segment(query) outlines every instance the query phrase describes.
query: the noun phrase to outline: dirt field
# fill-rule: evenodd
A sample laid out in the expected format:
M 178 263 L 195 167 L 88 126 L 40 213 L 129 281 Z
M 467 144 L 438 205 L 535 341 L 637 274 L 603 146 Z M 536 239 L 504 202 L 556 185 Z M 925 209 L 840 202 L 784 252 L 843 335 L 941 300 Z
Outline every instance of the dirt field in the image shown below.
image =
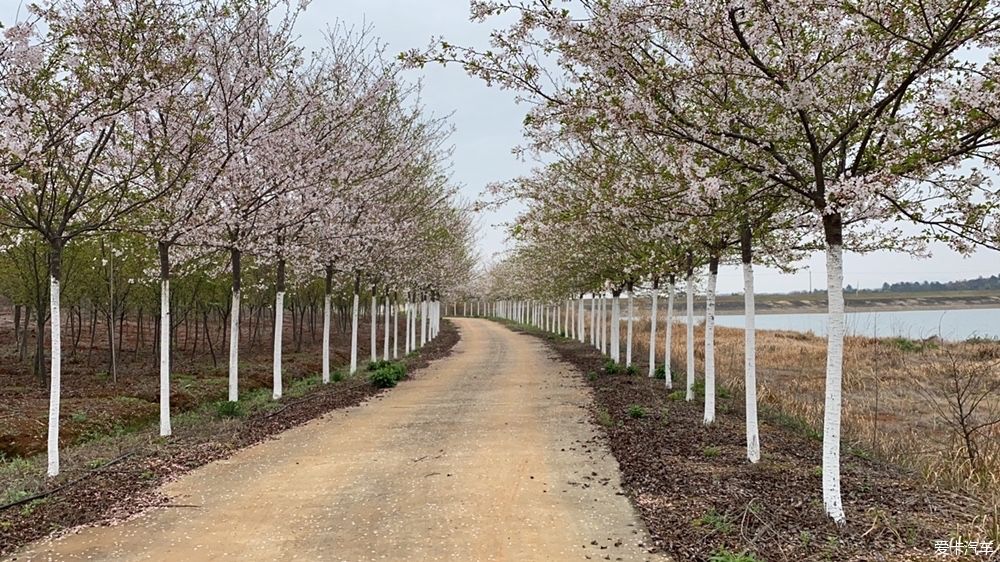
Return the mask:
M 64 447 L 108 436 L 133 432 L 155 421 L 158 416 L 159 387 L 157 354 L 135 344 L 135 325 L 128 325 L 127 337 L 120 349 L 117 381 L 109 374 L 107 337 L 98 336 L 92 346 L 86 339 L 75 350 L 67 345 L 63 365 L 60 440 Z M 0 349 L 0 459 L 28 456 L 45 451 L 49 399 L 47 385 L 32 375 L 30 359 L 19 361 L 9 311 L 0 317 L 0 341 L 8 344 Z M 227 357 L 220 346 L 221 329 L 218 333 L 212 351 L 204 340 L 200 347 L 182 333 L 172 358 L 171 409 L 174 414 L 192 410 L 206 404 L 225 399 L 227 392 Z M 252 322 L 248 322 L 241 333 L 240 366 L 240 392 L 251 392 L 272 386 L 271 336 L 252 332 Z M 288 386 L 321 371 L 321 349 L 318 338 L 304 337 L 299 351 L 291 341 L 292 326 L 289 321 L 286 325 L 286 347 L 283 357 L 283 380 Z M 332 333 L 331 366 L 343 365 L 349 361 L 350 332 L 334 329 Z M 368 323 L 363 321 L 359 341 L 359 355 L 362 360 L 370 355 Z M 380 329 L 377 350 L 381 355 L 382 333 Z

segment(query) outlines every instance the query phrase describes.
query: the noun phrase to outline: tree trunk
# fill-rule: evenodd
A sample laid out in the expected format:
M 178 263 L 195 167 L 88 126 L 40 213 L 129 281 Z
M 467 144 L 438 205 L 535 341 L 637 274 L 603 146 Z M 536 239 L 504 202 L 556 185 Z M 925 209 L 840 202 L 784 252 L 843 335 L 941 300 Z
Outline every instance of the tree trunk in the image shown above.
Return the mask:
M 325 384 L 330 382 L 330 348 L 331 326 L 331 313 L 332 283 L 333 269 L 331 265 L 327 265 L 325 269 L 324 302 L 322 351 L 322 381 Z
M 352 318 L 351 349 L 350 373 L 353 374 L 357 372 L 358 362 L 358 328 L 359 306 L 360 274 L 358 274 L 355 279 L 353 299 Z
M 390 334 L 390 315 L 389 298 L 387 293 L 385 297 L 383 306 L 384 308 L 384 322 L 383 345 L 383 359 L 389 362 L 390 358 L 389 352 Z
M 109 308 L 107 322 L 109 341 L 109 369 L 113 383 L 117 383 L 117 356 L 115 330 L 114 328 L 116 317 L 116 306 L 114 286 L 114 255 L 111 251 L 108 260 L 109 267 L 108 272 Z M 100 242 L 102 255 L 106 252 L 103 237 Z
M 20 344 L 23 336 L 23 332 L 21 329 L 21 318 L 22 306 L 19 304 L 15 304 L 13 312 L 14 334 L 15 344 L 17 348 L 20 348 Z
M 412 345 L 411 332 L 411 296 L 409 292 L 407 294 L 407 300 L 404 306 L 405 312 L 405 342 L 404 353 L 409 354 Z
M 650 334 L 649 344 L 648 377 L 654 377 L 656 368 L 657 331 L 657 321 L 658 293 L 659 283 L 658 279 L 654 279 L 653 289 L 651 299 Z
M 161 240 L 158 244 L 158 250 L 160 265 L 161 296 L 160 309 L 160 389 L 160 436 L 168 436 L 172 434 L 170 411 L 170 342 L 171 320 L 169 243 Z
M 665 331 L 665 360 L 664 364 L 665 370 L 665 386 L 668 390 L 673 388 L 672 381 L 672 336 L 674 320 L 674 307 L 676 280 L 675 276 L 671 274 L 668 281 L 668 300 Z
M 842 388 L 843 346 L 845 330 L 845 314 L 843 288 L 842 220 L 839 213 L 830 213 L 823 216 L 825 236 L 827 245 L 828 335 L 824 419 L 823 458 L 823 495 L 826 512 L 836 523 L 843 525 L 846 521 L 842 503 L 840 476 L 840 455 Z
M 372 285 L 371 302 L 370 327 L 370 359 L 373 363 L 377 361 L 377 329 L 378 325 L 377 316 L 377 289 L 376 285 Z
M 621 323 L 622 319 L 621 302 L 621 291 L 611 291 L 611 360 L 617 363 L 621 362 L 622 343 L 621 340 Z
M 207 344 L 209 348 L 213 363 L 213 367 L 217 367 L 217 358 L 211 336 L 211 329 L 209 323 L 209 310 L 203 310 L 203 326 Z
M 230 343 L 228 373 L 228 400 L 232 402 L 238 401 L 239 397 L 238 390 L 238 371 L 240 324 L 241 290 L 241 251 L 236 248 L 231 248 L 232 288 L 229 337 Z
M 590 302 L 590 313 L 591 343 L 595 348 L 600 349 L 597 334 L 598 334 L 597 325 L 597 305 L 596 294 L 592 292 Z
M 629 281 L 628 288 L 627 310 L 628 314 L 626 344 L 626 366 L 631 366 L 632 364 L 633 327 L 634 305 L 633 298 L 633 284 Z
M 398 318 L 399 314 L 398 297 L 398 291 L 394 294 L 392 312 L 393 334 L 392 338 L 393 342 L 393 359 L 398 359 Z
M 689 267 L 686 280 L 687 323 L 686 330 L 686 400 L 691 402 L 694 398 L 695 370 L 694 335 L 694 283 L 693 268 Z
M 754 278 L 752 260 L 752 233 L 748 225 L 744 225 L 741 234 L 741 253 L 744 279 L 745 321 L 745 415 L 747 454 L 748 460 L 752 463 L 758 462 L 760 458 L 760 452 L 757 405 L 755 356 L 755 307 Z
M 285 260 L 279 257 L 277 267 L 277 276 L 273 336 L 273 387 L 272 398 L 276 400 L 282 397 L 283 386 L 282 381 L 282 342 L 284 318 L 283 318 L 286 277 L 285 270 Z
M 704 413 L 704 425 L 711 425 L 715 420 L 716 386 L 715 343 L 714 339 L 716 290 L 719 260 L 719 256 L 713 255 L 710 257 L 708 281 L 706 292 L 705 339 L 705 390 Z
M 420 326 L 420 347 L 423 347 L 427 343 L 428 315 L 428 302 L 426 294 L 421 295 Z
M 49 270 L 50 276 L 51 359 L 50 364 L 50 396 L 48 426 L 47 453 L 47 476 L 52 477 L 57 476 L 60 470 L 59 461 L 59 426 L 61 375 L 61 338 L 60 299 L 61 261 L 64 242 L 60 239 L 50 242 Z M 39 314 L 40 323 L 38 337 L 39 341 L 43 341 L 44 327 L 44 314 Z
M 28 341 L 28 330 L 31 314 L 31 308 L 28 306 L 24 306 L 24 314 L 23 325 L 20 332 L 21 336 L 19 348 L 19 361 L 23 363 L 26 359 L 27 355 Z
M 91 357 L 96 344 L 96 337 L 98 313 L 97 308 L 92 302 L 91 305 L 90 340 L 86 363 L 87 367 L 90 367 Z
M 76 355 L 82 335 L 83 318 L 82 311 L 82 305 L 76 307 L 77 329 L 75 336 L 75 339 L 73 343 L 74 349 L 74 356 Z

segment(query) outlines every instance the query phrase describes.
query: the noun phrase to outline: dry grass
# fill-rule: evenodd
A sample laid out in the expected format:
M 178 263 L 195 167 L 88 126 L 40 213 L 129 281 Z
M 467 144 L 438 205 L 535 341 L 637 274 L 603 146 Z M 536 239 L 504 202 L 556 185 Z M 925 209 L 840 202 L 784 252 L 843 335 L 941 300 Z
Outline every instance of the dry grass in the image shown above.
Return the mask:
M 970 462 L 962 435 L 949 422 L 946 408 L 957 392 L 950 376 L 956 372 L 963 382 L 987 395 L 971 418 L 983 421 L 1000 420 L 1000 341 L 953 342 L 847 337 L 845 343 L 843 393 L 843 433 L 852 450 L 860 454 L 870 454 L 921 473 L 928 482 L 944 488 L 963 491 L 983 499 L 989 506 L 983 522 L 993 539 L 1000 541 L 1000 424 L 984 428 L 974 436 L 978 455 L 975 463 Z M 825 381 L 826 338 L 796 332 L 759 331 L 757 337 L 758 397 L 762 404 L 800 419 L 819 432 L 822 428 Z M 741 394 L 744 387 L 744 330 L 716 327 L 718 382 Z M 647 370 L 649 323 L 647 319 L 636 322 L 633 355 L 643 374 Z M 685 327 L 677 323 L 673 329 L 672 368 L 683 379 L 686 352 Z M 704 368 L 703 326 L 696 326 L 696 371 L 700 376 Z M 664 331 L 661 323 L 658 330 L 658 363 L 663 361 Z

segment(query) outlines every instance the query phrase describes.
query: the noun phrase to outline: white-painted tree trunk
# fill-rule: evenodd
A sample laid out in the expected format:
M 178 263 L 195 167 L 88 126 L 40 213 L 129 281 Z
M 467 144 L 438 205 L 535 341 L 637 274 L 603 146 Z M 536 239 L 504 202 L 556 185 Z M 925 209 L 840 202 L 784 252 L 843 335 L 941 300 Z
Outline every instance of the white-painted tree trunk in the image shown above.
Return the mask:
M 600 306 L 599 316 L 600 330 L 600 345 L 602 354 L 607 355 L 608 353 L 608 338 L 609 340 L 607 329 L 608 329 L 607 310 L 606 298 L 602 296 Z
M 674 312 L 675 284 L 671 281 L 668 285 L 668 302 L 665 331 L 665 386 L 668 390 L 673 388 L 672 381 L 672 336 L 674 320 Z
M 392 310 L 393 336 L 393 360 L 398 359 L 399 356 L 398 351 L 398 334 L 399 308 L 398 303 L 394 303 Z
M 743 264 L 745 304 L 745 419 L 747 443 L 747 459 L 752 463 L 758 462 L 760 458 L 760 450 L 758 424 L 755 363 L 755 303 L 753 266 L 749 263 Z
M 621 343 L 620 340 L 620 299 L 617 294 L 612 297 L 611 325 L 610 329 L 611 337 L 611 359 L 616 363 L 620 362 Z
M 331 295 L 327 294 L 324 297 L 323 335 L 322 364 L 322 382 L 325 384 L 330 382 L 330 347 L 331 325 Z
M 384 315 L 383 359 L 387 361 L 390 359 L 389 351 L 390 335 L 390 315 L 391 313 L 388 298 L 383 305 L 384 311 Z
M 169 279 L 162 279 L 161 285 L 160 335 L 160 436 L 168 436 L 172 434 L 170 407 L 170 286 Z
M 373 292 L 371 299 L 370 330 L 370 361 L 374 363 L 377 361 L 377 326 L 378 328 L 377 296 Z
M 232 402 L 238 401 L 238 371 L 240 316 L 241 296 L 240 291 L 232 291 L 230 334 L 229 365 L 228 396 L 228 400 Z
M 355 293 L 353 296 L 352 317 L 351 353 L 350 374 L 355 374 L 358 369 L 358 333 L 359 311 L 359 294 Z
M 843 262 L 842 247 L 838 245 L 830 245 L 827 250 L 828 312 L 828 336 L 827 353 L 822 472 L 824 505 L 827 513 L 837 524 L 843 524 L 846 520 L 842 504 L 840 474 L 840 450 L 841 428 L 843 345 L 845 329 L 843 286 Z
M 50 373 L 50 394 L 47 441 L 47 475 L 52 478 L 60 473 L 59 444 L 59 424 L 61 385 L 61 332 L 60 299 L 60 282 L 54 275 L 50 280 L 50 307 L 51 335 L 50 344 L 51 350 Z M 36 336 L 43 337 L 43 333 Z
M 604 351 L 603 341 L 604 323 L 601 318 L 603 311 L 603 296 L 595 304 L 597 311 L 595 315 L 596 323 L 596 331 L 595 335 L 596 339 L 596 347 L 603 355 Z
M 412 344 L 411 333 L 411 304 L 408 300 L 404 305 L 405 337 L 404 354 L 410 354 Z
M 649 358 L 648 377 L 654 377 L 656 366 L 657 332 L 657 310 L 658 290 L 654 288 L 651 298 L 651 311 L 649 349 Z
M 421 300 L 420 323 L 420 347 L 423 347 L 427 342 L 427 327 L 428 303 L 426 299 Z
M 282 380 L 282 346 L 283 324 L 283 304 L 285 292 L 281 291 L 276 292 L 275 311 L 274 333 L 273 342 L 273 389 L 272 398 L 276 400 L 281 398 L 283 389 Z
M 715 420 L 716 393 L 714 328 L 715 324 L 715 308 L 717 277 L 716 272 L 709 272 L 706 294 L 705 337 L 705 382 L 704 425 L 711 425 Z
M 578 300 L 577 307 L 577 316 L 576 321 L 577 325 L 576 332 L 576 338 L 581 343 L 585 343 L 586 338 L 584 318 L 585 314 L 584 304 L 584 300 L 582 297 Z
M 694 399 L 695 367 L 694 339 L 694 286 L 693 275 L 688 274 L 686 281 L 687 320 L 686 329 L 686 400 L 690 401 Z
M 626 366 L 632 366 L 633 328 L 634 305 L 633 298 L 633 292 L 629 291 L 627 303 L 628 307 L 627 333 L 626 340 Z

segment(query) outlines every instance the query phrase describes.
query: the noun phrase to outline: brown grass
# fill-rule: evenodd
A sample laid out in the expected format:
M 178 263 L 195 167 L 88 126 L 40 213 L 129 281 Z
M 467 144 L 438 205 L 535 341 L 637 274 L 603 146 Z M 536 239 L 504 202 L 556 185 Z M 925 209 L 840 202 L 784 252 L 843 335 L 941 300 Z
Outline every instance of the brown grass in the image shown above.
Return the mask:
M 1000 341 L 954 342 L 847 337 L 845 343 L 843 391 L 843 433 L 848 447 L 857 454 L 871 455 L 920 473 L 928 482 L 943 488 L 962 491 L 983 499 L 988 505 L 983 522 L 994 540 L 1000 540 L 1000 425 L 984 430 L 977 440 L 978 462 L 971 464 L 959 434 L 950 427 L 940 411 L 949 394 L 947 376 L 949 369 L 973 370 L 996 386 L 1000 383 Z M 825 381 L 826 339 L 815 335 L 784 331 L 757 331 L 758 399 L 763 406 L 800 419 L 817 432 L 822 430 Z M 718 383 L 741 395 L 744 388 L 744 330 L 716 327 L 716 362 Z M 674 325 L 671 355 L 675 381 L 684 380 L 686 327 L 679 323 Z M 636 322 L 633 356 L 641 374 L 647 373 L 649 318 Z M 979 408 L 983 419 L 1000 419 L 1000 393 L 992 392 Z M 695 328 L 697 377 L 704 371 L 704 326 Z M 665 336 L 662 322 L 658 328 L 658 363 L 662 363 Z M 626 333 L 623 321 L 622 347 Z M 767 443 L 761 445 L 766 456 Z M 587 318 L 589 342 L 589 313 Z

